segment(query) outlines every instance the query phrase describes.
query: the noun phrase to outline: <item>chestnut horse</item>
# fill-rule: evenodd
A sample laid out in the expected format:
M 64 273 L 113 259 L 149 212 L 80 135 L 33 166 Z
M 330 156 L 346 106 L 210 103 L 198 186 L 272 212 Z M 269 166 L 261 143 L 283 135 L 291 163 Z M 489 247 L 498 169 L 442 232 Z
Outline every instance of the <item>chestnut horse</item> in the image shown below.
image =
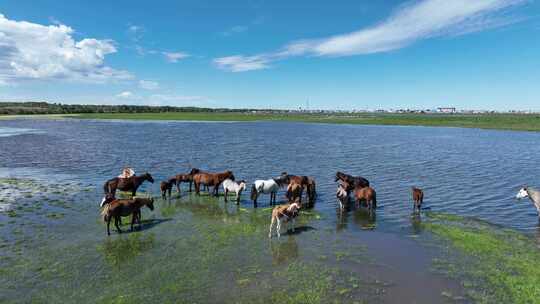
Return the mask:
M 235 180 L 235 178 L 232 171 L 227 170 L 227 171 L 219 173 L 198 173 L 193 176 L 193 181 L 195 185 L 195 190 L 197 195 L 201 194 L 200 193 L 200 185 L 209 186 L 213 186 L 214 188 L 213 192 L 214 196 L 218 196 L 219 188 L 222 182 L 227 179 Z
M 424 196 L 423 190 L 419 188 L 413 186 L 411 189 L 412 191 L 412 196 L 414 204 L 413 208 L 416 212 L 416 210 L 420 211 Z
M 116 177 L 109 180 L 105 182 L 104 186 L 103 186 L 105 194 L 110 194 L 114 197 L 117 189 L 123 191 L 131 191 L 133 196 L 135 196 L 137 190 L 144 181 L 148 181 L 152 183 L 155 182 L 151 175 L 147 172 L 142 175 L 138 176 L 135 175 L 128 178 L 124 178 Z
M 179 194 L 180 192 L 180 187 L 181 183 L 189 183 L 189 192 L 191 192 L 192 191 L 193 177 L 195 174 L 200 173 L 207 173 L 197 168 L 192 168 L 189 173 L 182 174 L 178 174 L 174 177 L 176 177 L 176 189 Z
M 107 222 L 107 234 L 110 235 L 110 222 L 113 217 L 115 221 L 115 225 L 117 229 L 118 233 L 123 233 L 119 225 L 122 216 L 127 216 L 132 215 L 131 228 L 132 232 L 135 221 L 139 221 L 138 222 L 140 228 L 141 222 L 141 218 L 140 214 L 141 212 L 141 208 L 146 205 L 150 210 L 154 210 L 154 202 L 153 198 L 136 198 L 130 199 L 116 199 L 111 201 L 107 204 L 105 206 L 101 213 L 105 222 Z
M 360 176 L 352 176 L 339 171 L 336 174 L 335 178 L 335 182 L 342 181 L 347 183 L 351 186 L 355 188 L 358 186 L 363 187 L 369 187 L 370 185 L 369 181 L 366 179 Z
M 311 208 L 314 206 L 316 195 L 316 184 L 314 178 L 307 176 L 300 176 L 288 174 L 287 172 L 282 172 L 280 178 L 286 181 L 290 185 L 293 183 L 300 184 L 306 191 L 308 202 L 307 208 Z
M 286 195 L 287 199 L 291 202 L 298 203 L 299 206 L 302 207 L 302 202 L 301 200 L 303 192 L 304 187 L 299 183 L 293 180 L 290 181 L 292 182 L 288 185 Z
M 370 211 L 376 208 L 377 204 L 376 193 L 374 189 L 370 187 L 364 187 L 356 186 L 355 188 L 354 195 L 356 202 L 357 209 L 360 205 L 360 201 L 365 201 L 367 206 Z

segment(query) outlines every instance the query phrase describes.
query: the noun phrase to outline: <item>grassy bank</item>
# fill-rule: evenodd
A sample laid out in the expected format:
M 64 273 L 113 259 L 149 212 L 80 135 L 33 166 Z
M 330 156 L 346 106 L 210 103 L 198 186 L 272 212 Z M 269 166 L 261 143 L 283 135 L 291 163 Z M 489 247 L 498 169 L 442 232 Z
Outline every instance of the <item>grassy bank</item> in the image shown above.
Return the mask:
M 428 220 L 422 225 L 425 229 L 431 232 L 438 238 L 444 241 L 450 254 L 448 259 L 438 259 L 435 264 L 438 269 L 451 276 L 461 279 L 464 287 L 475 303 L 540 303 L 540 251 L 533 239 L 515 231 L 494 226 L 477 220 L 442 214 L 428 214 Z M 461 258 L 455 258 L 455 249 L 462 254 Z
M 148 120 L 221 121 L 291 121 L 321 123 L 362 124 L 371 125 L 392 125 L 456 127 L 533 131 L 540 131 L 540 115 L 530 114 L 526 115 L 510 114 L 474 114 L 466 115 L 458 114 L 454 115 L 434 114 L 376 114 L 372 113 L 346 114 L 271 114 L 238 112 L 218 113 L 192 112 L 176 113 L 117 113 L 95 114 L 81 114 L 75 117 L 87 119 L 115 119 Z

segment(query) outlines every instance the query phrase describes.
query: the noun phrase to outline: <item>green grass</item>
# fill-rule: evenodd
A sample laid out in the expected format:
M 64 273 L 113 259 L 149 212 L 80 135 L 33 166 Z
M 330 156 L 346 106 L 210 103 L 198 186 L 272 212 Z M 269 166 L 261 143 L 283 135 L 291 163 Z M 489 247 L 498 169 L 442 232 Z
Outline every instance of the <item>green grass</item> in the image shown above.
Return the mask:
M 463 255 L 461 259 L 438 260 L 438 266 L 448 274 L 462 279 L 463 285 L 472 299 L 477 303 L 540 303 L 540 250 L 535 244 L 534 240 L 516 231 L 500 228 L 481 221 L 433 213 L 428 215 L 429 219 L 424 225 L 426 229 L 448 243 L 450 249 L 458 249 Z
M 379 114 L 371 113 L 345 114 L 273 114 L 238 112 L 217 113 L 197 112 L 169 112 L 167 113 L 117 113 L 95 114 L 81 114 L 73 117 L 87 119 L 118 119 L 141 120 L 172 120 L 195 121 L 291 121 L 317 123 L 350 124 L 383 125 L 409 125 L 447 127 L 455 127 L 533 131 L 540 131 L 540 115 L 532 114 L 521 115 L 517 114 L 456 114 L 452 115 L 444 114 Z

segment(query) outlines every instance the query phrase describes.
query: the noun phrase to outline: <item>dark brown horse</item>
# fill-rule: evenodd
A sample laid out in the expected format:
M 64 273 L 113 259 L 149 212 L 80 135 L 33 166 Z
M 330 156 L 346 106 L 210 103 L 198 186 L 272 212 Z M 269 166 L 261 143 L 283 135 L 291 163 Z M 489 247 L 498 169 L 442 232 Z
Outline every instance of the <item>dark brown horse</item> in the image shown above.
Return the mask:
M 141 222 L 141 208 L 146 205 L 150 210 L 154 210 L 154 202 L 153 198 L 135 198 L 131 199 L 116 199 L 111 201 L 107 204 L 105 206 L 101 213 L 103 217 L 103 219 L 107 224 L 107 234 L 110 235 L 110 221 L 114 218 L 116 227 L 119 234 L 123 232 L 120 228 L 120 221 L 122 216 L 127 216 L 132 215 L 131 230 L 133 231 L 134 224 L 137 220 L 140 228 Z
M 105 194 L 112 194 L 114 197 L 117 189 L 123 191 L 131 191 L 133 196 L 135 196 L 137 190 L 144 181 L 148 181 L 152 183 L 155 181 L 148 172 L 144 174 L 139 176 L 132 176 L 128 178 L 124 178 L 116 177 L 109 180 L 104 184 L 104 190 Z
M 293 181 L 292 179 L 287 188 L 286 196 L 289 202 L 294 202 L 298 203 L 299 206 L 302 207 L 302 196 L 304 188 L 301 183 L 297 183 L 294 179 Z
M 368 180 L 360 176 L 352 176 L 339 171 L 336 174 L 335 178 L 335 182 L 342 181 L 348 183 L 350 188 L 351 187 L 355 188 L 358 187 L 367 187 L 371 186 Z M 348 193 L 350 190 L 347 189 Z
M 165 199 L 166 199 L 166 197 L 167 193 L 170 199 L 173 185 L 176 185 L 177 178 L 175 177 L 171 177 L 173 178 L 169 178 L 167 181 L 163 181 L 160 183 L 160 187 L 162 198 Z
M 210 186 L 214 186 L 213 194 L 218 197 L 219 187 L 225 179 L 230 179 L 234 182 L 235 178 L 232 171 L 227 171 L 219 173 L 198 173 L 193 176 L 193 180 L 195 187 L 196 194 L 200 194 L 200 186 L 202 185 L 210 187 Z

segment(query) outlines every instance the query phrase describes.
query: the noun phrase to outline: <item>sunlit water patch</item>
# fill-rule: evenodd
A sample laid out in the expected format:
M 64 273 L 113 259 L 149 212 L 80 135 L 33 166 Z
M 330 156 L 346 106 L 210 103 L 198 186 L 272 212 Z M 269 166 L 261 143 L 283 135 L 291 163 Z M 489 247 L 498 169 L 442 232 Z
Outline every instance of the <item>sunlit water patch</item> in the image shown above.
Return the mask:
M 18 128 L 4 127 L 0 127 L 0 137 L 6 137 L 19 135 L 26 134 L 41 134 L 44 132 L 41 130 L 34 129 L 28 128 Z

